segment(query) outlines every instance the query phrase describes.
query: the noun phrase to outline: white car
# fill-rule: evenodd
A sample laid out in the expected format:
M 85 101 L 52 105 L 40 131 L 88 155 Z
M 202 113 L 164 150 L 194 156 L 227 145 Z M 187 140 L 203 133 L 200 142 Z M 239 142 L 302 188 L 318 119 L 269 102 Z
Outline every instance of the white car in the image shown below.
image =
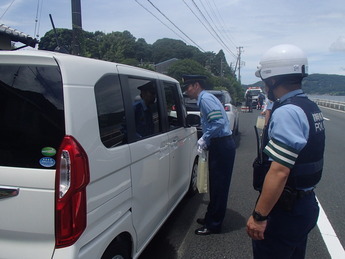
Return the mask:
M 237 135 L 239 131 L 239 114 L 237 108 L 232 104 L 232 100 L 230 95 L 228 91 L 222 90 L 207 90 L 207 92 L 209 92 L 216 96 L 220 101 L 223 105 L 229 120 L 230 124 L 230 128 L 235 136 L 236 135 Z M 195 114 L 200 116 L 200 111 L 198 106 L 197 105 L 197 100 L 193 99 L 190 99 L 188 96 L 184 95 L 184 99 L 186 108 L 188 114 Z M 201 127 L 202 126 L 198 127 L 198 137 L 201 137 L 202 133 L 202 131 Z

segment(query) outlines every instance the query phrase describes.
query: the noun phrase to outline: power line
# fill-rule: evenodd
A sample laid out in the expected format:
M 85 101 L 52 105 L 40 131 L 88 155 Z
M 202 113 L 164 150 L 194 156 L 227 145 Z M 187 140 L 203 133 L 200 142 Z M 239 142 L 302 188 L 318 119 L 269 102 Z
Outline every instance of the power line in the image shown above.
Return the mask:
M 225 49 L 226 50 L 236 58 L 236 55 L 231 51 L 227 45 L 215 30 L 211 24 L 201 10 L 195 2 L 196 1 L 192 0 L 193 4 L 195 5 L 199 12 L 205 20 L 216 36 L 219 40 L 218 42 L 222 45 Z M 206 8 L 205 7 L 201 1 L 200 2 L 202 5 L 207 14 L 209 15 Z M 213 21 L 212 18 L 211 20 Z
M 202 24 L 216 41 L 227 51 L 234 57 L 236 58 L 236 55 L 231 51 L 220 37 L 213 27 L 207 19 L 194 0 L 192 0 L 192 2 L 199 13 L 204 20 L 208 25 L 208 28 L 205 24 L 198 16 L 190 7 L 185 1 L 185 0 L 182 1 L 188 6 L 188 7 L 192 12 L 194 15 Z M 213 32 L 210 31 L 212 30 Z
M 186 40 L 184 39 L 177 33 L 171 28 L 160 19 L 153 13 L 143 5 L 142 4 L 137 1 L 139 0 L 135 0 L 135 2 L 136 2 L 144 9 L 148 12 L 160 22 L 166 27 L 170 30 L 176 35 L 183 41 L 186 42 Z
M 39 34 L 40 22 L 42 10 L 43 0 L 38 0 L 37 2 L 37 6 L 35 22 L 34 36 L 35 38 L 39 38 Z
M 233 55 L 233 52 L 229 49 L 227 44 L 225 44 L 221 37 L 220 34 L 222 34 L 220 29 L 218 28 L 217 23 L 215 23 L 213 19 L 208 10 L 208 8 L 206 8 L 202 1 L 203 0 L 199 0 L 203 8 L 207 15 L 210 19 L 211 21 L 214 25 L 218 32 L 219 33 L 216 33 L 213 27 L 209 21 L 208 23 L 211 27 L 214 32 L 215 32 L 217 36 L 221 41 L 223 43 L 224 43 L 224 47 L 228 49 L 228 51 L 230 51 Z M 213 11 L 209 3 L 206 1 L 208 4 L 210 10 Z
M 206 6 L 200 1 L 203 8 L 208 17 L 208 18 L 205 15 L 195 2 L 196 1 L 192 0 L 196 10 L 198 11 L 199 15 L 197 15 L 193 9 L 187 4 L 185 0 L 182 0 L 185 4 L 193 14 L 211 35 L 224 49 L 224 50 L 228 52 L 236 59 L 238 58 L 237 56 L 229 47 L 224 41 L 221 36 L 223 34 L 219 27 L 217 26 L 215 21 L 212 16 L 216 18 L 221 27 L 224 32 L 226 31 L 221 23 L 219 19 L 222 19 L 218 10 L 214 2 L 213 2 L 218 12 L 218 16 L 216 13 L 210 3 L 206 1 L 210 11 L 213 13 L 211 14 L 208 12 Z M 199 45 L 178 27 L 172 20 L 168 18 L 166 14 L 163 13 L 152 1 L 148 0 L 147 1 L 155 10 L 173 25 L 173 28 L 169 26 L 165 23 L 151 11 L 137 0 L 135 0 L 138 4 L 158 20 L 181 39 L 186 43 L 185 37 L 196 46 L 204 52 L 205 52 Z M 230 38 L 230 42 L 235 45 Z M 213 28 L 216 27 L 217 31 Z M 207 19 L 209 18 L 211 22 Z
M 163 16 L 177 29 L 186 37 L 192 42 L 200 49 L 204 52 L 206 52 L 195 42 L 186 34 L 174 23 L 158 8 L 149 0 L 147 0 L 159 13 Z
M 6 13 L 12 5 L 13 4 L 15 0 L 13 0 L 4 12 L 0 18 L 0 21 Z
M 222 30 L 221 30 L 229 42 L 231 42 L 236 49 L 237 44 L 235 44 L 233 40 L 231 38 L 228 32 L 228 29 L 226 28 L 224 20 L 221 15 L 218 8 L 217 7 L 214 0 L 212 0 L 212 2 L 214 6 L 214 8 L 213 8 L 209 1 L 207 0 L 206 1 L 208 4 L 209 8 L 212 12 L 215 17 L 216 17 L 217 21 L 220 26 Z M 214 9 L 215 8 L 216 11 L 214 11 Z

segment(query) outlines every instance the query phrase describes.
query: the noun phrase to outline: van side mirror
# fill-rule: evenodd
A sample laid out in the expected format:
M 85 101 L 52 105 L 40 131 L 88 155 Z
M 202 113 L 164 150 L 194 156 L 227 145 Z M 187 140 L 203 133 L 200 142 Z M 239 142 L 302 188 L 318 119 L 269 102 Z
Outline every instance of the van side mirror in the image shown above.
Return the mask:
M 193 114 L 187 114 L 186 121 L 188 127 L 199 127 L 201 124 L 201 120 L 199 115 Z

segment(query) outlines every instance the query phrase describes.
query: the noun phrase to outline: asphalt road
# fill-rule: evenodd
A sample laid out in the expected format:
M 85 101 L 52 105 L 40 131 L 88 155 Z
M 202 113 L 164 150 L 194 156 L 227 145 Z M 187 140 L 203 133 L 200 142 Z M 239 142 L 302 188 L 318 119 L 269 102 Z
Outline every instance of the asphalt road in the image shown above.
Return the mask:
M 252 188 L 251 164 L 256 154 L 256 146 L 254 128 L 259 111 L 254 110 L 253 113 L 240 113 L 240 133 L 236 138 L 237 150 L 232 181 L 229 194 L 228 209 L 221 234 L 206 236 L 196 236 L 193 231 L 200 226 L 196 222 L 197 217 L 202 217 L 205 213 L 208 201 L 208 195 L 199 194 L 191 198 L 184 199 L 177 208 L 141 255 L 139 259 L 154 258 L 166 259 L 189 258 L 252 258 L 251 240 L 247 235 L 245 229 L 247 220 L 252 211 L 257 195 Z M 345 122 L 345 113 L 322 108 L 325 117 L 326 135 L 326 148 L 324 172 L 323 178 L 316 190 L 316 194 L 327 216 L 343 247 L 345 247 L 345 227 L 344 214 L 345 210 L 344 195 L 345 178 L 344 174 L 345 162 L 344 156 L 345 150 L 345 138 L 343 138 Z M 321 258 L 325 259 L 331 258 L 318 226 L 309 235 L 306 259 Z

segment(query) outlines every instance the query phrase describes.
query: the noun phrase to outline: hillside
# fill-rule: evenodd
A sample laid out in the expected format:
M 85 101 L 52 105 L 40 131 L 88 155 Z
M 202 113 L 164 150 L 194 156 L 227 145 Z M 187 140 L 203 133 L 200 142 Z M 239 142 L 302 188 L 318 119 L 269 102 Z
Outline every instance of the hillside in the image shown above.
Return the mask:
M 334 95 L 338 96 L 345 95 L 345 76 L 338 75 L 320 74 L 311 74 L 303 80 L 303 84 L 302 87 L 304 91 L 308 94 L 321 95 Z M 248 85 L 243 85 L 244 89 L 251 86 L 257 86 L 264 87 L 264 83 L 261 81 L 256 82 L 256 83 Z

